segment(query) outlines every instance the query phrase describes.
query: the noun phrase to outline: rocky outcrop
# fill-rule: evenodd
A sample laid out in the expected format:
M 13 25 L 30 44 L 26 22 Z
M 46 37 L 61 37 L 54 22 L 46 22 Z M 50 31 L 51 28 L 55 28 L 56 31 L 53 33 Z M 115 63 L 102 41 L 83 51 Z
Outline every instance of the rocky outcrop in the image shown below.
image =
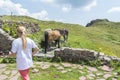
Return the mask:
M 11 48 L 11 42 L 15 39 L 13 38 L 1 28 L 5 27 L 2 25 L 6 24 L 10 27 L 12 27 L 12 25 L 16 26 L 21 25 L 25 27 L 26 27 L 27 31 L 27 33 L 31 33 L 29 34 L 35 33 L 40 31 L 40 29 L 39 25 L 35 23 L 21 22 L 16 22 L 8 21 L 4 21 L 0 20 L 0 54 L 7 53 L 8 53 L 8 52 Z
M 10 27 L 13 25 L 19 26 L 20 25 L 24 26 L 25 28 L 26 26 L 27 32 L 31 34 L 31 33 L 35 33 L 40 31 L 40 28 L 38 24 L 37 23 L 25 22 L 16 21 L 16 22 L 6 20 L 4 21 L 0 21 L 0 27 L 2 28 L 4 24 L 6 24 Z
M 35 33 L 40 31 L 40 25 L 39 27 L 38 23 L 27 22 L 19 21 L 14 21 L 1 19 L 5 16 L 0 16 L 0 28 L 4 27 L 4 24 L 7 24 L 10 28 L 12 25 L 16 26 L 21 25 L 25 27 L 26 27 L 27 31 L 27 32 L 31 34 L 31 33 Z M 11 18 L 16 16 L 14 15 L 15 16 L 11 16 Z
M 96 23 L 103 21 L 105 22 L 109 22 L 109 20 L 107 19 L 95 19 L 97 20 L 92 20 L 91 22 L 86 25 L 86 27 L 89 27 L 95 24 Z
M 100 59 L 98 60 L 100 60 L 105 64 L 106 64 L 112 60 L 119 61 L 120 61 L 120 58 L 108 56 L 104 55 L 104 53 L 98 52 L 92 50 L 84 49 L 69 48 L 59 48 L 61 49 L 56 49 L 54 52 L 54 58 L 59 58 L 63 61 L 73 62 L 86 61 L 92 61 Z
M 1 55 L 3 53 L 8 53 L 8 52 L 11 48 L 11 44 L 14 39 L 15 38 L 13 38 L 7 33 L 0 28 L 0 51 Z

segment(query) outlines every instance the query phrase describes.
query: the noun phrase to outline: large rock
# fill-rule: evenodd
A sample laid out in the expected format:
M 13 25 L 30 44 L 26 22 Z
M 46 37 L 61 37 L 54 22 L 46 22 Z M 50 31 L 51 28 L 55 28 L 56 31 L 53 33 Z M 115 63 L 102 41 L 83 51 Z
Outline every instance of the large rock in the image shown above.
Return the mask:
M 101 61 L 101 65 L 109 65 L 109 64 L 111 60 L 118 61 L 120 62 L 120 58 L 106 55 L 105 54 L 101 52 L 97 52 L 92 50 L 84 49 L 69 48 L 59 48 L 61 49 L 56 49 L 54 52 L 54 59 L 61 59 L 63 61 L 74 62 L 85 61 L 89 61 L 100 60 Z
M 14 39 L 15 38 L 13 38 L 7 33 L 0 28 L 0 51 L 5 52 L 3 53 L 8 53 L 8 52 L 11 48 L 11 44 Z
M 96 53 L 95 55 L 94 52 L 88 50 L 82 49 L 68 48 L 61 48 L 63 49 L 58 49 L 54 51 L 54 57 L 56 58 L 60 57 L 63 61 L 78 62 L 82 60 L 86 61 L 91 60 L 95 60 L 97 57 Z

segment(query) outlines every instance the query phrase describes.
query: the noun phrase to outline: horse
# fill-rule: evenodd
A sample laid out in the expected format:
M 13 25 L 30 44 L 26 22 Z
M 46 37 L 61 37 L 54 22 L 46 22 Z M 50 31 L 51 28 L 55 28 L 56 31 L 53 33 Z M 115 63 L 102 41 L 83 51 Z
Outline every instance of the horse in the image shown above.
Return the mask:
M 58 30 L 54 30 L 48 29 L 44 31 L 44 38 L 45 39 L 41 40 L 41 48 L 44 48 L 44 52 L 46 53 L 48 48 L 50 47 L 50 42 L 51 44 L 54 40 L 55 42 L 55 46 L 59 46 L 57 47 L 60 48 L 60 41 L 61 35 L 59 31 Z
M 63 29 L 55 29 L 53 30 L 58 30 L 60 33 L 62 37 L 63 35 L 64 42 L 67 41 L 68 41 L 68 37 L 69 31 L 66 29 L 61 30 Z

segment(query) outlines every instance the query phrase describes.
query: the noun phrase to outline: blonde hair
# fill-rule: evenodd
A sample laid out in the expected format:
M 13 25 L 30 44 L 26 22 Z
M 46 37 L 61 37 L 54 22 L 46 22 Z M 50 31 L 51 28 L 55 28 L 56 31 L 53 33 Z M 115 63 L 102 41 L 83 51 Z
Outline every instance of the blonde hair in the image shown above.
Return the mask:
M 18 34 L 19 32 L 21 39 L 22 37 L 22 45 L 23 49 L 26 49 L 26 42 L 27 44 L 26 37 L 26 28 L 22 26 L 18 26 L 17 29 Z

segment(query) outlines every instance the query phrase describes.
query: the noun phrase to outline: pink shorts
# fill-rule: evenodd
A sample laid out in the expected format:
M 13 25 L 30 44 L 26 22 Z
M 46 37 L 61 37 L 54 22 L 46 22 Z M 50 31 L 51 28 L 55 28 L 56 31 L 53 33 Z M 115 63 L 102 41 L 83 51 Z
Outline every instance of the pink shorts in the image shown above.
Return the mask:
M 26 70 L 19 70 L 19 72 L 22 78 L 22 80 L 30 80 L 29 75 L 29 69 L 24 69 Z

